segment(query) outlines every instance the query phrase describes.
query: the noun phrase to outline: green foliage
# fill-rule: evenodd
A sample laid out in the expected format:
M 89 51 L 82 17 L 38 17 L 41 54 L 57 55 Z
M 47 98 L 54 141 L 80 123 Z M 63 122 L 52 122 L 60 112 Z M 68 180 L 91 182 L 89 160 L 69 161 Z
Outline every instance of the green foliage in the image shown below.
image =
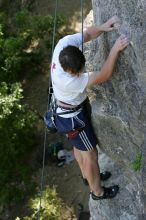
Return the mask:
M 29 20 L 29 16 L 30 18 L 29 13 L 27 10 L 23 10 L 23 11 L 18 12 L 14 18 L 15 23 L 16 21 L 16 26 L 18 26 L 20 30 L 23 30 L 24 28 L 24 30 L 28 27 L 30 26 L 28 25 L 30 21 Z
M 18 83 L 23 75 L 27 73 L 27 77 L 39 71 L 40 73 L 43 61 L 49 58 L 48 54 L 50 53 L 51 49 L 54 18 L 51 16 L 40 16 L 32 15 L 26 10 L 15 13 L 9 17 L 5 12 L 0 12 L 0 205 L 2 204 L 19 201 L 23 199 L 25 193 L 32 189 L 33 183 L 30 179 L 31 169 L 29 165 L 29 158 L 35 144 L 34 132 L 35 116 L 25 108 L 21 100 L 23 99 L 21 83 Z M 57 21 L 56 36 L 56 41 L 60 36 L 59 29 L 64 23 L 64 19 L 58 15 Z
M 51 48 L 52 39 L 52 35 L 53 31 L 54 19 L 52 16 L 31 16 L 27 10 L 23 10 L 15 14 L 14 18 L 8 19 L 5 13 L 0 13 L 0 67 L 1 65 L 0 72 L 0 81 L 15 82 L 18 78 L 22 74 L 25 69 L 29 74 L 36 72 L 37 66 L 40 71 L 40 67 L 44 59 L 48 58 L 48 53 L 47 56 L 44 50 L 48 49 L 47 54 Z M 60 26 L 64 24 L 64 19 L 58 15 L 57 21 L 56 36 L 56 41 L 60 35 L 58 31 Z
M 60 216 L 62 216 L 62 206 L 61 201 L 57 196 L 56 191 L 55 189 L 51 189 L 48 187 L 43 191 L 42 196 L 41 205 L 40 216 L 39 220 L 60 220 Z M 32 215 L 31 216 L 27 216 L 22 219 L 25 220 L 37 220 L 38 218 L 38 211 L 40 207 L 40 198 L 38 194 L 35 199 L 31 199 L 29 203 L 29 207 L 30 207 L 32 211 Z M 20 220 L 19 216 L 18 218 L 17 216 L 16 220 Z
M 136 171 L 140 171 L 141 167 L 142 154 L 138 154 L 136 157 L 136 158 L 132 164 L 132 166 L 135 172 Z
M 5 30 L 7 27 L 7 17 L 5 13 L 4 12 L 0 12 L 0 33 L 1 31 L 3 36 L 3 31 L 5 34 Z M 0 35 L 1 37 L 1 33 Z
M 1 83 L 0 88 L 0 148 L 1 151 L 0 156 L 0 205 L 12 201 L 20 200 L 24 195 L 26 189 L 25 185 L 27 185 L 29 181 L 28 177 L 30 173 L 30 167 L 26 166 L 29 156 L 29 155 L 33 148 L 34 144 L 34 133 L 31 131 L 34 126 L 35 119 L 34 115 L 26 110 L 24 106 L 20 104 L 20 99 L 22 99 L 22 89 L 19 83 L 16 83 L 9 86 L 5 83 Z M 27 190 L 30 187 L 31 183 L 27 186 Z
M 10 88 L 5 82 L 4 82 L 0 84 L 0 120 L 5 118 L 13 112 L 14 108 L 22 110 L 21 109 L 22 106 L 18 103 L 18 100 L 22 98 L 22 88 L 21 88 L 19 83 L 12 84 Z

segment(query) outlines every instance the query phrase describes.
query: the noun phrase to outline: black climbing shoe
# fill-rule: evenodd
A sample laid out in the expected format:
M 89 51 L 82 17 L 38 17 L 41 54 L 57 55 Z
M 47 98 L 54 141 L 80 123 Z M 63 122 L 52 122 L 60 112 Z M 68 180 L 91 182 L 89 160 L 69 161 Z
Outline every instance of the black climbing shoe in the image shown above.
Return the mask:
M 119 186 L 117 185 L 113 185 L 115 186 L 107 187 L 102 187 L 104 191 L 102 196 L 97 196 L 92 192 L 90 193 L 93 200 L 98 200 L 107 199 L 114 198 L 118 192 L 119 190 Z
M 100 173 L 100 177 L 101 181 L 105 181 L 109 179 L 110 178 L 112 174 L 108 171 L 103 171 L 105 172 Z M 89 185 L 87 179 L 85 178 L 83 178 L 83 182 L 85 185 Z
M 100 173 L 100 177 L 101 181 L 105 181 L 109 179 L 110 178 L 112 174 L 108 171 L 103 171 L 105 172 Z

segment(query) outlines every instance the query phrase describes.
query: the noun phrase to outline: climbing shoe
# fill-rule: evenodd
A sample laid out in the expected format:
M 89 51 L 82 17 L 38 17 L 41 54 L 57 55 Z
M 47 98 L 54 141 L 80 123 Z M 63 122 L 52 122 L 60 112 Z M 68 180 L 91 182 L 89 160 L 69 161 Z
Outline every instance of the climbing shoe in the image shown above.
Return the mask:
M 90 192 L 91 196 L 93 200 L 98 200 L 107 199 L 114 198 L 118 192 L 119 190 L 119 186 L 117 185 L 113 185 L 115 186 L 107 187 L 102 187 L 103 189 L 103 195 L 101 196 L 97 196 L 92 192 Z
M 109 179 L 111 177 L 111 173 L 109 171 L 105 171 L 101 173 L 100 172 L 100 177 L 101 181 L 105 181 Z M 85 185 L 89 185 L 87 179 L 85 178 L 83 178 L 83 182 Z

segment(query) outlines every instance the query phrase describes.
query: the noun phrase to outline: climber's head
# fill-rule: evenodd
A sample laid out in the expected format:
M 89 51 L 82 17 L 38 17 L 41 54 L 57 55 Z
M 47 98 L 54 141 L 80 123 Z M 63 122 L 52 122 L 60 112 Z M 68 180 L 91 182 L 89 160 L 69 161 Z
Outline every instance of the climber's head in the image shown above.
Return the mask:
M 60 52 L 59 59 L 61 65 L 64 71 L 71 73 L 73 75 L 78 75 L 83 72 L 83 71 L 85 64 L 85 58 L 83 54 L 77 47 L 73 46 L 68 46 L 66 47 Z

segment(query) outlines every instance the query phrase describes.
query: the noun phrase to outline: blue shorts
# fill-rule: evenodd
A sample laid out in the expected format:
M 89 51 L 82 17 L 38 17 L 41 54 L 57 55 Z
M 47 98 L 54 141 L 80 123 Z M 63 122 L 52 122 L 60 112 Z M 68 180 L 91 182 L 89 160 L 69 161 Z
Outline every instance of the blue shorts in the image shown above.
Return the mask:
M 58 116 L 56 118 L 56 124 L 58 132 L 62 133 L 67 134 L 68 137 L 71 144 L 78 149 L 82 151 L 89 151 L 96 147 L 97 143 L 98 145 L 98 140 L 94 133 L 94 132 L 91 121 L 91 109 L 89 103 L 86 103 L 83 108 L 81 112 L 76 116 L 69 118 L 65 118 Z

